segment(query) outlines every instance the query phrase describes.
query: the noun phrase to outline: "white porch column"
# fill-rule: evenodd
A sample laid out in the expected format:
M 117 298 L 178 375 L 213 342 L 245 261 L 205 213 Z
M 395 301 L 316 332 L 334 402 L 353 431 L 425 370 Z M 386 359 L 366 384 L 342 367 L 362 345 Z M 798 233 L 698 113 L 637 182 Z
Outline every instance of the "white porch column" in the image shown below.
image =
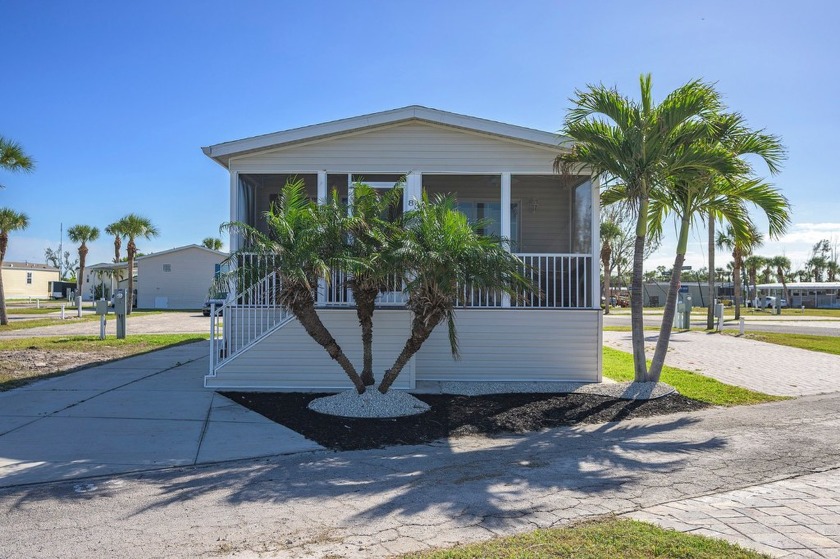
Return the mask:
M 353 177 L 352 173 L 348 173 L 347 178 L 348 182 L 347 185 L 347 190 L 348 194 L 347 198 L 348 210 L 348 214 L 352 216 L 352 208 L 354 197 L 354 188 Z
M 316 196 L 318 205 L 324 205 L 327 201 L 327 170 L 317 172 L 317 192 Z M 318 284 L 316 296 L 316 303 L 326 301 L 327 285 L 325 280 L 322 278 L 318 280 Z
M 418 202 L 422 197 L 422 174 L 418 171 L 411 171 L 406 176 L 406 182 L 403 194 L 403 211 L 407 212 L 416 208 Z
M 328 196 L 327 187 L 327 170 L 317 172 L 317 201 L 318 205 L 323 205 L 326 201 Z
M 600 280 L 600 182 L 599 177 L 594 177 L 591 182 L 592 202 L 591 207 L 592 211 L 591 222 L 591 239 L 592 245 L 591 249 L 592 257 L 591 269 L 592 279 L 592 306 L 596 309 L 600 309 L 600 299 L 601 295 Z
M 232 222 L 240 220 L 239 211 L 240 198 L 238 172 L 230 172 L 230 221 Z M 237 232 L 233 230 L 229 230 L 229 244 L 231 253 L 241 249 L 241 235 Z
M 501 214 L 500 233 L 503 239 L 510 243 L 511 238 L 511 172 L 503 172 L 501 175 L 501 189 L 500 198 Z M 511 306 L 510 295 L 505 292 L 502 296 L 501 306 L 507 308 Z M 508 244 L 507 248 L 509 251 L 513 248 Z

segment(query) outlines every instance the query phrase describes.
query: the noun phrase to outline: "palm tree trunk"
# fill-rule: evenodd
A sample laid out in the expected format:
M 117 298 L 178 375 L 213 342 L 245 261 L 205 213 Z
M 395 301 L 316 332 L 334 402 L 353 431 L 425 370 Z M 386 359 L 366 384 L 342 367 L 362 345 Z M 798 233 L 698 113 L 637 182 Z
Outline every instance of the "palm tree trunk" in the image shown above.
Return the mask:
M 715 326 L 714 308 L 715 302 L 715 218 L 711 211 L 708 217 L 708 279 L 709 301 L 707 316 L 707 324 L 706 328 L 711 331 Z
M 682 268 L 684 262 L 687 245 L 688 232 L 690 228 L 690 222 L 685 217 L 681 223 L 680 235 L 678 243 L 678 247 L 666 300 L 660 331 L 651 365 L 648 374 L 648 382 L 658 382 L 660 378 L 670 340 L 676 308 L 677 299 Z
M 398 376 L 401 371 L 411 358 L 416 353 L 431 334 L 434 328 L 440 321 L 433 318 L 415 315 L 412 322 L 412 327 L 411 334 L 404 347 L 391 368 L 387 370 L 378 389 L 384 395 L 389 389 Z
M 6 305 L 3 281 L 2 280 L 2 272 L 0 272 L 0 325 L 8 325 L 8 319 L 6 309 Z M 4 260 L 8 243 L 8 234 L 4 232 L 0 234 L 0 271 L 2 268 L 2 264 Z
M 295 297 L 290 298 L 295 302 L 291 305 L 291 310 L 311 338 L 325 349 L 332 359 L 339 364 L 348 376 L 359 394 L 363 394 L 366 388 L 364 383 L 343 351 L 321 320 L 317 313 L 311 293 L 307 288 L 302 288 Z
M 735 318 L 736 320 L 740 319 L 740 307 L 742 294 L 741 291 L 741 280 L 740 271 L 741 267 L 740 260 L 740 251 L 735 250 L 733 253 L 733 285 L 734 291 L 735 313 Z
M 84 280 L 84 273 L 86 257 L 88 250 L 85 243 L 82 243 L 79 249 L 79 276 L 77 279 L 77 295 L 83 297 L 82 289 Z
M 788 303 L 788 308 L 792 308 L 792 299 L 788 290 L 785 276 L 781 267 L 777 267 L 777 274 L 779 282 L 783 284 L 783 290 L 786 299 Z
M 373 324 L 372 317 L 375 310 L 375 299 L 379 290 L 364 289 L 357 287 L 354 282 L 351 286 L 356 306 L 357 315 L 362 331 L 363 357 L 363 367 L 361 378 L 365 386 L 371 386 L 375 384 L 375 380 L 372 367 L 373 367 L 372 342 L 373 336 Z
M 636 382 L 647 382 L 647 367 L 644 342 L 643 307 L 643 279 L 644 251 L 645 239 L 647 230 L 646 225 L 648 201 L 642 200 L 640 207 L 636 231 L 636 238 L 634 247 L 633 272 L 631 286 L 631 327 L 635 377 Z

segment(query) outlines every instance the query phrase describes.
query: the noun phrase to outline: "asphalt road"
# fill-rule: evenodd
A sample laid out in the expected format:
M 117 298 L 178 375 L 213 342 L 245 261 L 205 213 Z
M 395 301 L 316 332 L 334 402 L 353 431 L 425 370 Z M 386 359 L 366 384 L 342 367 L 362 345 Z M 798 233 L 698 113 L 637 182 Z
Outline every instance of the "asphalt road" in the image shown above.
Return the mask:
M 808 317 L 797 318 L 789 317 L 778 318 L 764 317 L 752 317 L 748 316 L 745 320 L 745 331 L 758 331 L 805 334 L 828 336 L 840 336 L 840 320 Z M 604 315 L 604 326 L 630 326 L 631 320 L 629 313 Z M 645 326 L 659 326 L 661 322 L 661 314 L 645 314 Z M 704 330 L 706 326 L 706 317 L 692 316 L 691 325 L 693 329 Z M 725 320 L 724 330 L 739 330 L 739 323 L 733 319 Z

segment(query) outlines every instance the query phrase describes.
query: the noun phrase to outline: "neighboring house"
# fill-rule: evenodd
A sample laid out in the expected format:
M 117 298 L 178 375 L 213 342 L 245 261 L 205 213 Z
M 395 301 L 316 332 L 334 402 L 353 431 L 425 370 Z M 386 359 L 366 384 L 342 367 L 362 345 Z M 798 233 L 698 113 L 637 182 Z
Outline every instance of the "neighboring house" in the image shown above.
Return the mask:
M 789 307 L 798 308 L 804 306 L 808 308 L 840 308 L 840 282 L 791 282 L 786 285 L 791 300 L 787 302 Z M 779 283 L 757 284 L 759 297 L 770 296 L 787 299 L 783 284 Z
M 121 262 L 117 263 L 98 263 L 85 267 L 85 276 L 83 280 L 82 291 L 83 300 L 88 301 L 104 298 L 110 300 L 114 290 L 119 288 L 127 289 L 128 285 L 128 266 L 127 262 Z M 134 274 L 136 279 L 137 273 L 137 268 L 135 262 Z M 137 289 L 138 284 L 135 278 L 135 289 Z
M 358 180 L 379 188 L 390 188 L 405 176 L 403 211 L 410 209 L 425 191 L 430 195 L 447 192 L 456 196 L 460 209 L 470 216 L 493 220 L 487 231 L 509 238 L 543 296 L 520 301 L 465 289 L 464 300 L 456 315 L 462 359 L 452 360 L 445 324 L 440 326 L 398 378 L 394 388 L 414 388 L 426 381 L 601 381 L 602 338 L 599 284 L 599 189 L 583 170 L 576 176 L 560 176 L 553 172 L 553 160 L 567 141 L 553 133 L 416 106 L 403 108 L 205 147 L 204 153 L 230 171 L 230 220 L 243 221 L 265 231 L 264 214 L 290 177 L 302 178 L 311 199 L 324 200 L 333 189 L 345 200 Z M 344 373 L 303 330 L 299 323 L 273 305 L 272 275 L 266 263 L 264 281 L 228 300 L 223 309 L 222 339 L 216 340 L 206 386 L 238 389 L 265 388 L 280 390 L 345 390 L 351 386 Z M 374 370 L 379 378 L 392 363 L 410 333 L 410 312 L 404 308 L 402 292 L 385 292 L 374 316 Z M 352 361 L 361 369 L 360 329 L 349 292 L 338 277 L 317 291 L 319 314 Z M 231 250 L 242 248 L 242 238 L 231 235 Z
M 141 287 L 137 288 L 137 308 L 174 309 L 198 309 L 202 307 L 221 264 L 230 255 L 193 244 L 143 256 L 136 259 L 138 277 Z
M 648 307 L 664 307 L 670 285 L 670 281 L 655 281 L 643 283 L 643 306 Z M 707 307 L 710 303 L 708 284 L 704 281 L 682 281 L 681 286 L 692 299 L 692 307 Z M 732 282 L 715 282 L 715 297 L 723 301 L 732 300 L 734 296 Z M 742 298 L 746 298 L 746 288 L 742 286 Z
M 2 264 L 1 270 L 5 297 L 9 299 L 30 298 L 50 298 L 50 282 L 60 281 L 59 269 L 42 264 L 33 264 L 25 262 L 11 262 L 7 261 Z

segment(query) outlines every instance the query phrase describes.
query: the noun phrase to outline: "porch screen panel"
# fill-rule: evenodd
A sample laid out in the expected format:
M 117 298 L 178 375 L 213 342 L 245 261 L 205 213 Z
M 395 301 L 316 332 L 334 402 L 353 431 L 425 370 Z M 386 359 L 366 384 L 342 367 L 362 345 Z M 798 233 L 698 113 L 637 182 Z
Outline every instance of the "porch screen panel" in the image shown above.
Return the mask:
M 240 175 L 241 179 L 251 185 L 252 196 L 251 209 L 246 222 L 255 227 L 262 233 L 267 233 L 265 214 L 270 209 L 271 205 L 278 200 L 283 187 L 289 180 L 300 179 L 304 181 L 306 196 L 313 201 L 317 199 L 317 174 L 252 174 Z

